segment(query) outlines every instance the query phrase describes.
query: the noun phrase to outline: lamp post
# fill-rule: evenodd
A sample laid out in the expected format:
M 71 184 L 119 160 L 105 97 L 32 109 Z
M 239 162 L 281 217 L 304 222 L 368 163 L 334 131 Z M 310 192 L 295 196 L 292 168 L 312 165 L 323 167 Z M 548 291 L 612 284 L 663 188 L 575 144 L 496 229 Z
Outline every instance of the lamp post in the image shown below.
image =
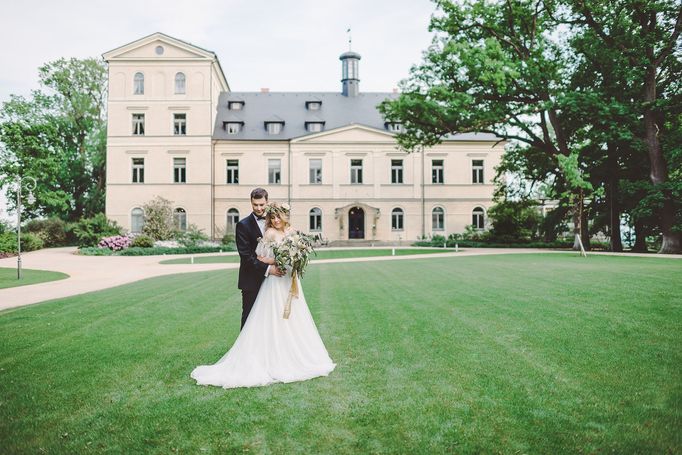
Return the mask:
M 21 243 L 21 208 L 23 184 L 21 176 L 18 176 L 16 181 L 17 189 L 17 244 L 18 248 L 17 269 L 17 278 L 19 281 L 22 277 Z M 35 201 L 32 191 L 36 188 L 37 183 L 35 179 L 31 177 L 25 177 L 22 179 L 26 180 L 26 186 L 29 192 L 29 195 L 27 200 L 29 204 L 33 204 Z

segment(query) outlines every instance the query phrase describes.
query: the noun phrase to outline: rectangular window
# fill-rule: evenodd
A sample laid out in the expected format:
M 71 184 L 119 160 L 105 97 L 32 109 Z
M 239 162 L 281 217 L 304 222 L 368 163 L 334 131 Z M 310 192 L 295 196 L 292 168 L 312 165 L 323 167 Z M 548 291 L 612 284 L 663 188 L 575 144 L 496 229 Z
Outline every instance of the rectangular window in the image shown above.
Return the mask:
M 484 160 L 472 160 L 472 183 L 479 184 L 484 184 Z
M 227 134 L 238 134 L 241 130 L 241 123 L 233 122 L 229 122 L 225 124 L 225 127 Z
M 440 184 L 444 183 L 443 174 L 444 167 L 443 164 L 443 160 L 432 160 L 432 183 L 436 184 Z
M 363 170 L 363 164 L 361 159 L 359 160 L 351 160 L 351 184 L 363 184 L 363 178 L 362 174 Z
M 315 208 L 310 211 L 309 216 L 309 230 L 318 232 L 322 230 L 322 213 L 319 208 Z
M 322 159 L 309 159 L 309 184 L 322 184 Z
M 278 122 L 268 122 L 266 125 L 268 134 L 273 135 L 280 134 L 283 124 Z
M 132 135 L 145 135 L 145 114 L 132 114 L 132 124 L 133 130 Z
M 144 183 L 144 158 L 132 158 L 132 183 Z
M 174 178 L 174 183 L 186 183 L 186 158 L 173 158 Z
M 403 183 L 403 160 L 391 160 L 391 183 L 396 184 Z
M 391 227 L 393 231 L 402 231 L 404 222 L 404 212 L 399 209 L 394 209 L 392 212 L 391 223 Z
M 186 135 L 186 126 L 187 128 L 186 114 L 173 114 L 174 130 L 174 135 Z
M 281 159 L 268 159 L 268 184 L 281 184 Z
M 239 160 L 227 160 L 227 170 L 226 183 L 231 184 L 239 184 Z

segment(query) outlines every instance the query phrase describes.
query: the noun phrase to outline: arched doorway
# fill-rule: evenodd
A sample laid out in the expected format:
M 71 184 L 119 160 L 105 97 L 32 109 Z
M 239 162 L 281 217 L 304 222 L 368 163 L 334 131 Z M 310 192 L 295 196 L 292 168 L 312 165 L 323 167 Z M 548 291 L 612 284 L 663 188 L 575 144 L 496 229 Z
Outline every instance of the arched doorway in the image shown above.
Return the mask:
M 365 234 L 364 230 L 365 222 L 364 210 L 359 207 L 354 207 L 349 210 L 348 218 L 349 234 L 349 239 L 365 239 Z

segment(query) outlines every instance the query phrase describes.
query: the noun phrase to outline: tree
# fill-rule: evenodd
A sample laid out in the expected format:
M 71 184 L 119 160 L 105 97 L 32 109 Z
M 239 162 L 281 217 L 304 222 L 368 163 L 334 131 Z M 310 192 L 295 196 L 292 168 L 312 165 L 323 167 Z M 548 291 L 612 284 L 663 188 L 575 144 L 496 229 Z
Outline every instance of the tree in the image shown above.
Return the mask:
M 142 231 L 146 235 L 156 240 L 169 240 L 173 238 L 175 230 L 173 219 L 172 202 L 160 196 L 158 196 L 143 205 L 144 217 L 144 225 Z
M 46 64 L 39 69 L 41 89 L 32 92 L 31 97 L 14 96 L 0 108 L 0 187 L 6 187 L 19 175 L 36 177 L 38 185 L 34 192 L 36 203 L 25 207 L 27 217 L 56 216 L 67 221 L 74 221 L 84 217 L 89 217 L 104 210 L 106 141 L 106 69 L 102 61 L 94 59 L 62 59 Z M 14 189 L 8 187 L 7 198 L 11 206 L 16 199 Z

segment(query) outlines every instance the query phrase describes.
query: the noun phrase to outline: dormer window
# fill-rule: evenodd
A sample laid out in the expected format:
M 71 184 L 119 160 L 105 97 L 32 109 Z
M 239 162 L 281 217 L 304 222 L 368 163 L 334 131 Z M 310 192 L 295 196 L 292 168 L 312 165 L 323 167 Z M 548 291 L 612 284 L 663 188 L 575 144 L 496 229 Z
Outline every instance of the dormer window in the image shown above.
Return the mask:
M 266 121 L 265 123 L 264 121 L 265 128 L 270 135 L 275 135 L 280 134 L 284 125 L 284 122 L 280 122 Z
M 310 122 L 305 122 L 305 126 L 307 131 L 310 132 L 319 132 L 323 130 L 324 128 L 325 122 L 312 121 Z
M 229 101 L 228 104 L 228 109 L 231 110 L 242 110 L 245 104 L 245 102 L 243 101 Z
M 398 133 L 402 132 L 403 130 L 402 123 L 396 122 L 387 122 L 385 125 L 387 130 L 391 132 Z
M 307 110 L 312 111 L 317 111 L 321 109 L 322 102 L 320 101 L 314 100 L 316 101 L 306 101 L 305 104 Z
M 225 131 L 229 134 L 233 135 L 234 134 L 238 134 L 241 130 L 244 124 L 244 122 L 225 122 L 223 123 Z

